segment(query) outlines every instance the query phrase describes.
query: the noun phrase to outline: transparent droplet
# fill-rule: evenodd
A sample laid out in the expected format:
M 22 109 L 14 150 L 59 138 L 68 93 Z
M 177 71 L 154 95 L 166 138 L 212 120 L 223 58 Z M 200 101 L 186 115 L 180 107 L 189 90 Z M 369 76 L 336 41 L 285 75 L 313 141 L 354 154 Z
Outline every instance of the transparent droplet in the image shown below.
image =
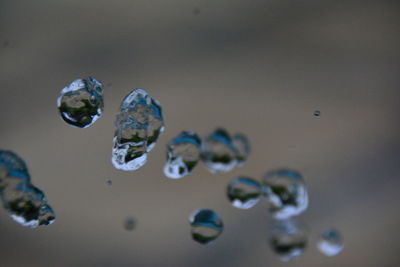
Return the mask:
M 22 159 L 14 153 L 9 151 L 0 151 L 0 191 L 2 203 L 8 214 L 13 220 L 24 226 L 31 227 L 36 227 L 40 225 L 47 225 L 52 223 L 55 218 L 54 212 L 47 203 L 44 193 L 38 188 L 31 184 L 29 174 L 26 165 Z
M 251 150 L 250 145 L 250 143 L 246 136 L 242 134 L 235 134 L 233 137 L 233 143 L 236 148 L 236 155 L 237 165 L 240 166 L 241 166 L 246 162 Z
M 201 156 L 208 170 L 213 173 L 219 173 L 231 171 L 237 164 L 237 150 L 234 145 L 232 139 L 227 131 L 223 129 L 216 129 L 215 131 L 203 139 L 202 146 L 202 152 Z
M 112 153 L 112 162 L 115 168 L 122 170 L 129 171 L 136 170 L 145 164 L 147 160 L 147 154 L 154 146 L 159 136 L 164 131 L 164 124 L 160 105 L 157 101 L 148 96 L 147 92 L 143 89 L 135 89 L 123 99 L 118 113 L 116 117 L 115 126 L 114 145 Z
M 313 116 L 319 117 L 321 114 L 320 110 L 315 110 L 313 114 L 315 115 Z
M 201 139 L 193 132 L 188 131 L 184 131 L 170 141 L 167 145 L 167 161 L 164 168 L 164 173 L 167 177 L 175 179 L 181 178 L 189 174 L 196 165 L 200 159 Z
M 130 216 L 126 218 L 124 224 L 124 228 L 129 231 L 132 231 L 136 226 L 136 221 L 134 217 Z
M 301 255 L 304 251 L 307 245 L 307 233 L 305 229 L 299 224 L 291 220 L 278 220 L 274 222 L 272 228 L 272 232 L 270 240 L 270 244 L 273 251 L 279 256 L 282 261 L 288 261 Z
M 202 244 L 208 244 L 215 240 L 222 233 L 223 229 L 223 222 L 215 212 L 211 210 L 207 209 L 201 209 L 193 212 L 189 219 L 192 229 L 191 228 L 192 239 Z
M 62 118 L 65 122 L 72 126 L 83 128 L 89 127 L 91 125 L 101 116 L 104 108 L 102 84 L 94 78 L 88 77 L 90 78 L 78 79 L 76 80 L 62 90 L 57 102 L 58 108 Z
M 344 247 L 342 238 L 339 232 L 333 229 L 325 230 L 318 242 L 317 246 L 320 252 L 327 256 L 334 256 L 341 252 L 343 248 Z
M 290 217 L 298 215 L 307 209 L 308 205 L 308 195 L 304 181 L 300 173 L 299 172 L 287 169 L 280 169 L 269 172 L 264 176 L 263 183 L 264 192 L 270 204 L 270 210 L 273 216 L 277 219 L 286 219 Z
M 259 202 L 262 192 L 262 188 L 259 182 L 253 179 L 245 177 L 237 178 L 228 184 L 227 193 L 228 198 L 234 207 L 242 209 L 247 209 L 251 208 Z

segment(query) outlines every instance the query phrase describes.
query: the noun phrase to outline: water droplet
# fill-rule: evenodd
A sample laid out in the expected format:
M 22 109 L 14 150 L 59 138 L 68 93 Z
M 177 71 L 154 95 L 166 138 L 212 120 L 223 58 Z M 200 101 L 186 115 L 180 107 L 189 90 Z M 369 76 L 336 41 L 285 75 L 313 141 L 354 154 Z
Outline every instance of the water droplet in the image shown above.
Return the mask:
M 306 247 L 307 243 L 307 234 L 304 228 L 300 225 L 291 220 L 278 220 L 273 223 L 271 238 L 270 237 L 270 242 L 272 250 L 278 255 L 282 261 L 288 261 L 301 255 Z
M 36 227 L 40 225 L 47 225 L 53 223 L 55 218 L 54 212 L 47 203 L 44 193 L 38 188 L 31 184 L 29 174 L 26 165 L 23 160 L 14 153 L 9 151 L 0 151 L 0 191 L 2 203 L 8 214 L 13 220 L 24 226 L 31 227 Z
M 250 143 L 246 136 L 242 134 L 235 134 L 233 137 L 233 143 L 236 149 L 236 155 L 237 165 L 240 166 L 244 165 L 245 161 L 246 162 L 251 150 L 250 145 Z
M 112 180 L 107 180 L 106 184 L 107 183 L 108 186 L 109 184 L 111 187 L 112 184 Z
M 193 240 L 194 240 L 202 244 L 208 244 L 215 240 L 222 233 L 223 229 L 223 222 L 215 212 L 209 209 L 203 209 L 193 212 L 189 219 L 192 228 L 191 232 Z
M 269 172 L 265 175 L 263 180 L 264 192 L 270 204 L 270 211 L 276 219 L 286 219 L 292 216 L 298 215 L 304 211 L 305 211 L 308 206 L 308 195 L 305 184 L 301 175 L 301 174 L 295 171 L 286 169 L 281 169 Z
M 329 229 L 329 230 L 324 231 L 317 245 L 320 252 L 327 256 L 334 256 L 341 252 L 343 248 L 344 247 L 342 238 L 339 232 L 333 229 Z
M 136 221 L 134 217 L 130 216 L 125 219 L 124 226 L 126 230 L 131 231 L 136 227 Z
M 237 164 L 237 150 L 234 145 L 232 139 L 227 131 L 223 129 L 216 129 L 215 131 L 203 139 L 202 146 L 202 152 L 201 156 L 208 170 L 213 173 L 219 173 L 231 171 Z
M 158 102 L 150 97 L 144 89 L 135 89 L 123 99 L 118 113 L 116 117 L 115 126 L 114 145 L 112 155 L 112 162 L 115 168 L 122 170 L 129 171 L 136 170 L 145 164 L 147 160 L 147 153 L 154 147 L 159 136 L 164 131 L 164 125 L 161 108 Z
M 89 77 L 90 78 L 78 79 L 76 80 L 62 90 L 57 102 L 60 114 L 64 121 L 70 125 L 81 128 L 86 128 L 93 124 L 102 114 L 104 106 L 102 93 L 103 94 L 102 84 L 96 79 Z
M 167 145 L 167 161 L 164 168 L 164 173 L 167 177 L 175 179 L 181 178 L 188 175 L 197 164 L 200 158 L 201 139 L 194 132 L 188 131 L 184 131 L 170 141 Z
M 319 117 L 321 113 L 320 110 L 315 110 L 313 114 L 315 115 L 313 116 Z
M 231 202 L 234 207 L 242 209 L 247 209 L 251 208 L 259 202 L 262 192 L 262 188 L 259 182 L 253 179 L 244 177 L 241 177 L 234 180 L 228 184 L 227 192 L 228 198 Z

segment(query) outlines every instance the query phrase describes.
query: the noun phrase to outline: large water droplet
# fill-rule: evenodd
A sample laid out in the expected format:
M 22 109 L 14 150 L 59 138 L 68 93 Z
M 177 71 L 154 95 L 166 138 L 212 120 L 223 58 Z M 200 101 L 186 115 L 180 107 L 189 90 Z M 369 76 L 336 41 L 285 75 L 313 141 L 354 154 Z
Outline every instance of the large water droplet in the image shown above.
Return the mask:
M 235 134 L 233 137 L 233 143 L 236 148 L 236 155 L 237 165 L 240 166 L 241 166 L 246 162 L 249 155 L 251 151 L 250 143 L 246 136 L 242 134 Z
M 167 177 L 175 179 L 181 178 L 189 174 L 192 170 L 197 164 L 200 158 L 201 139 L 193 132 L 188 131 L 184 131 L 170 141 L 167 145 L 167 161 L 164 168 L 164 173 Z
M 102 84 L 96 79 L 89 77 L 90 78 L 78 79 L 76 80 L 62 90 L 57 102 L 60 114 L 64 121 L 70 125 L 81 128 L 86 128 L 93 124 L 102 114 L 104 106 L 102 93 L 103 94 Z
M 190 217 L 189 221 L 192 227 L 191 231 L 192 237 L 194 240 L 202 244 L 208 244 L 215 240 L 223 231 L 223 222 L 215 212 L 209 209 L 203 209 L 195 211 Z
M 262 188 L 259 182 L 253 179 L 245 177 L 240 177 L 232 181 L 228 184 L 227 193 L 228 198 L 231 202 L 234 207 L 242 209 L 247 209 L 251 208 L 259 202 L 262 192 Z
M 305 184 L 301 175 L 301 174 L 295 171 L 286 169 L 281 169 L 269 172 L 264 176 L 263 183 L 265 194 L 270 204 L 270 211 L 276 219 L 285 219 L 299 214 L 306 210 L 308 206 L 308 195 Z
M 2 203 L 8 214 L 13 220 L 24 226 L 31 227 L 36 227 L 40 225 L 47 225 L 54 222 L 55 216 L 53 211 L 47 203 L 44 193 L 30 182 L 30 177 L 26 165 L 23 160 L 14 153 L 9 151 L 0 151 L 0 191 Z
M 292 259 L 301 255 L 306 247 L 307 243 L 307 234 L 304 228 L 300 225 L 291 220 L 278 220 L 273 223 L 272 232 L 270 240 L 271 247 L 274 252 L 279 255 L 280 259 L 283 261 L 288 261 Z
M 344 247 L 342 238 L 339 232 L 333 229 L 331 229 L 324 231 L 324 232 L 321 237 L 321 238 L 318 242 L 317 246 L 320 252 L 327 256 L 334 256 L 341 252 L 343 248 Z
M 202 158 L 208 170 L 213 173 L 219 173 L 231 171 L 237 164 L 237 150 L 234 145 L 232 139 L 227 131 L 223 129 L 216 129 L 214 132 L 204 138 L 202 144 Z
M 144 89 L 135 89 L 123 99 L 118 113 L 116 117 L 115 126 L 114 145 L 112 153 L 112 162 L 115 168 L 122 170 L 129 171 L 136 170 L 145 164 L 147 160 L 147 154 L 154 146 L 159 136 L 164 131 L 164 125 L 161 108 L 158 102 L 150 97 Z

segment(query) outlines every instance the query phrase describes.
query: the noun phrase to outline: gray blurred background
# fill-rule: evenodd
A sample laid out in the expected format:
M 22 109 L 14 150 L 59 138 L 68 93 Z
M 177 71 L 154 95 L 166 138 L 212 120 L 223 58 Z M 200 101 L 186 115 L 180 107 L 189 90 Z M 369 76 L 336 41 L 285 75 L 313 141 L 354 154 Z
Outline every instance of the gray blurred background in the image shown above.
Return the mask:
M 384 0 L 369 1 L 289 0 L 152 0 L 63 0 L 0 0 L 0 149 L 13 150 L 27 161 L 34 184 L 44 191 L 58 218 L 52 226 L 35 229 L 24 228 L 10 220 L 4 210 L 0 210 L 0 266 L 172 266 L 176 267 L 243 266 L 257 267 L 280 266 L 337 266 L 390 267 L 400 266 L 399 243 L 400 134 L 399 117 L 400 2 Z M 301 171 L 307 181 L 310 198 L 309 209 L 298 218 L 309 227 L 309 245 L 303 256 L 289 263 L 283 263 L 271 251 L 267 242 L 271 221 L 265 201 L 248 211 L 232 208 L 225 195 L 226 183 L 241 174 L 259 179 L 264 172 L 279 167 L 288 167 Z M 193 130 L 203 135 L 220 125 L 232 132 L 242 131 L 251 139 L 253 150 L 247 165 L 226 174 L 212 175 L 200 164 L 189 177 L 179 180 L 166 179 L 162 171 L 165 160 L 165 144 L 182 130 Z M 122 98 L 134 88 L 144 88 L 163 105 L 166 129 L 145 166 L 133 173 L 114 170 L 110 162 L 114 117 Z M 75 79 L 91 75 L 105 84 L 105 110 L 102 118 L 88 129 L 71 128 L 59 116 L 55 102 L 60 90 Z M 203 246 L 191 240 L 188 216 L 197 208 L 212 208 L 224 219 L 225 231 L 213 245 Z M 319 253 L 315 245 L 321 232 L 330 226 L 341 230 L 345 240 L 345 249 L 337 257 L 327 258 Z M 134 231 L 126 231 L 122 224 L 129 214 L 138 220 Z M 312 116 L 315 109 L 321 110 L 321 117 Z M 110 186 L 105 183 L 110 179 L 114 183 Z

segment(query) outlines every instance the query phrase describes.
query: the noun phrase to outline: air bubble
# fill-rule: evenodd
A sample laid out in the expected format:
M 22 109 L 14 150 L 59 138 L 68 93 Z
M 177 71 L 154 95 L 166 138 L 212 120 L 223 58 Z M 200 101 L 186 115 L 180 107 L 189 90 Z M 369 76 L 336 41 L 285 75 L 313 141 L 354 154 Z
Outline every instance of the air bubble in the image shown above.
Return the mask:
M 317 245 L 318 248 L 320 252 L 327 256 L 334 256 L 341 252 L 343 248 L 344 247 L 342 238 L 339 232 L 333 229 L 329 229 L 329 230 L 324 231 Z
M 307 243 L 307 234 L 305 230 L 302 226 L 295 222 L 291 220 L 278 220 L 273 223 L 272 232 L 270 240 L 270 244 L 273 251 L 279 256 L 282 261 L 289 261 L 301 255 L 304 251 L 306 247 Z
M 247 209 L 251 208 L 259 202 L 262 192 L 262 188 L 259 182 L 253 179 L 245 177 L 240 177 L 232 181 L 228 184 L 227 193 L 228 198 L 234 207 L 242 209 Z
M 88 77 L 90 78 L 78 79 L 74 81 L 68 86 L 61 90 L 61 94 L 57 100 L 57 105 L 61 116 L 64 121 L 70 125 L 81 128 L 86 128 L 93 124 L 102 114 L 104 106 L 103 99 L 103 93 L 102 84 L 94 78 Z
M 146 163 L 147 159 L 147 153 L 154 147 L 159 136 L 164 131 L 164 124 L 160 104 L 155 100 L 150 97 L 144 89 L 135 89 L 123 99 L 116 117 L 115 126 L 115 134 L 113 139 L 114 145 L 112 153 L 112 162 L 115 168 L 127 171 L 132 171 L 138 169 Z
M 194 240 L 201 244 L 209 244 L 219 237 L 223 230 L 223 223 L 219 216 L 213 211 L 209 209 L 202 209 L 196 211 L 190 216 L 189 221 L 192 227 L 191 232 L 193 240 Z
M 164 168 L 164 174 L 169 178 L 176 179 L 184 177 L 188 175 L 193 169 L 197 164 L 200 158 L 201 139 L 194 132 L 188 131 L 184 131 L 170 141 L 167 145 L 167 161 Z
M 286 219 L 300 214 L 308 208 L 308 195 L 305 184 L 301 175 L 299 172 L 287 169 L 281 169 L 269 172 L 264 177 L 263 182 L 264 192 L 270 204 L 270 210 L 273 216 L 277 219 Z

